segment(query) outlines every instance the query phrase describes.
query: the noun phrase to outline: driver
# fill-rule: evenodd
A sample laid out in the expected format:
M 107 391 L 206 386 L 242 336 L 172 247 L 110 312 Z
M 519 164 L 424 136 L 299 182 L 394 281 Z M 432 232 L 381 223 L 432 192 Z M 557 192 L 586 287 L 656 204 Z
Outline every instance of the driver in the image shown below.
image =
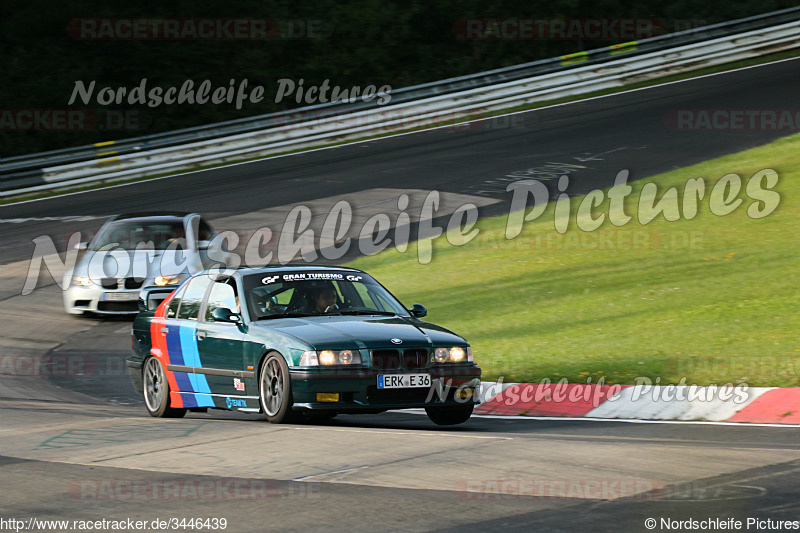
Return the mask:
M 326 313 L 338 309 L 337 303 L 337 292 L 335 288 L 332 284 L 328 283 L 320 287 L 314 288 L 310 294 L 311 299 L 309 312 L 316 313 Z

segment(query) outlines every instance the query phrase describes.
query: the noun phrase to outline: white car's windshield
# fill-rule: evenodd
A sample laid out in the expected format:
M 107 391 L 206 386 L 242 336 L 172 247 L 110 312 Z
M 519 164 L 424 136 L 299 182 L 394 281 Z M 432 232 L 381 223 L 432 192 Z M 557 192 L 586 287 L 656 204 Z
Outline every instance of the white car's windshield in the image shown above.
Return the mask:
M 268 275 L 260 274 L 247 277 L 245 281 L 249 309 L 256 320 L 261 319 L 296 316 L 335 315 L 393 315 L 409 316 L 408 312 L 396 298 L 372 278 L 362 273 L 310 272 L 278 272 Z
M 127 220 L 113 222 L 103 227 L 92 243 L 92 250 L 99 250 L 114 243 L 118 248 L 128 250 L 147 249 L 166 250 L 170 244 L 181 239 L 185 239 L 185 232 L 182 220 L 165 220 L 161 221 L 145 220 Z M 185 247 L 184 240 L 181 247 Z

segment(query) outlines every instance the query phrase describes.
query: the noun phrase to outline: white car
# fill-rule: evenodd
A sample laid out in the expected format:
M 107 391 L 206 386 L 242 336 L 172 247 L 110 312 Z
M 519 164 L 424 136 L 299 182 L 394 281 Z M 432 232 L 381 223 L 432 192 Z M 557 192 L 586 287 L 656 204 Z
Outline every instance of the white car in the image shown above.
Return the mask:
M 66 312 L 70 314 L 133 314 L 139 312 L 138 303 L 140 289 L 147 286 L 176 287 L 193 273 L 226 261 L 227 255 L 216 246 L 210 247 L 217 232 L 197 213 L 134 213 L 113 217 L 104 224 L 90 243 L 79 243 L 78 248 L 88 250 L 65 276 L 63 298 Z

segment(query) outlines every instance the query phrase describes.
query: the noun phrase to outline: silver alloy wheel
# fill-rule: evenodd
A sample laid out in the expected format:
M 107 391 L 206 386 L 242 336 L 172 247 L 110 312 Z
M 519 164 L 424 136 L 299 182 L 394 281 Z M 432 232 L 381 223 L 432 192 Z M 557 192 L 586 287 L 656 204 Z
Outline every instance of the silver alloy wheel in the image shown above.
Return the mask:
M 271 358 L 266 363 L 266 367 L 262 373 L 261 388 L 262 403 L 268 416 L 276 416 L 278 412 L 281 408 L 284 400 L 284 381 L 285 377 L 281 367 L 277 359 Z
M 150 357 L 145 364 L 144 377 L 144 397 L 148 410 L 152 412 L 158 411 L 164 404 L 168 388 L 163 370 L 157 359 Z

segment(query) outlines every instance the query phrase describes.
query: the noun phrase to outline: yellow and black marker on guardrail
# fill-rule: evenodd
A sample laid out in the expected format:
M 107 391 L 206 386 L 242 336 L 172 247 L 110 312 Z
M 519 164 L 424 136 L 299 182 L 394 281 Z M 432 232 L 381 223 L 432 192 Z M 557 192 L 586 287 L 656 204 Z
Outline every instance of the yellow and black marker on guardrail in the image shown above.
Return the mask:
M 637 49 L 638 41 L 632 41 L 628 42 L 610 46 L 610 55 L 616 55 L 629 52 L 636 51 Z
M 583 62 L 588 59 L 588 52 L 581 52 L 560 56 L 560 64 L 563 66 L 570 65 Z
M 589 56 L 588 52 L 584 51 L 560 56 L 560 65 L 565 66 L 581 63 L 588 60 Z M 623 43 L 607 47 L 608 53 L 612 56 L 637 50 L 638 41 L 631 41 L 629 42 Z
M 119 158 L 113 157 L 109 158 L 108 156 L 113 156 L 119 152 L 116 150 L 108 150 L 110 151 L 99 152 L 94 155 L 98 158 L 95 162 L 98 164 L 103 164 L 115 162 L 119 160 Z M 105 141 L 107 142 L 94 143 L 94 146 L 98 148 L 102 148 L 113 145 L 117 142 L 115 141 Z

